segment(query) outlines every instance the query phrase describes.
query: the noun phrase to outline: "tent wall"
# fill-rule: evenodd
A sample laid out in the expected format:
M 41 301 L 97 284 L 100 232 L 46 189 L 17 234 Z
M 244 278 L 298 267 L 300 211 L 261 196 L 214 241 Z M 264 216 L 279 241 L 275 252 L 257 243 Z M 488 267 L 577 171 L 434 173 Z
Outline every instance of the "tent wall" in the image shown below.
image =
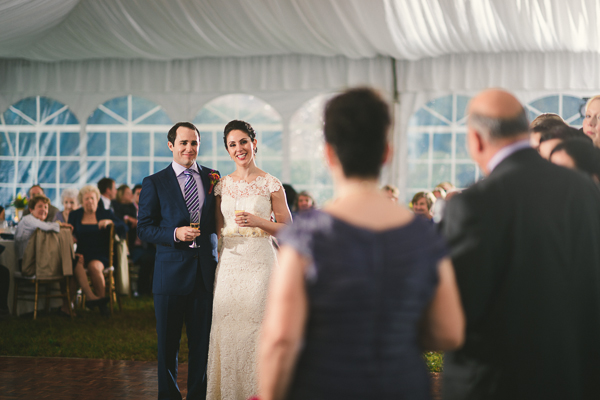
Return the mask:
M 126 60 L 69 61 L 45 63 L 22 60 L 0 60 L 0 112 L 4 112 L 10 105 L 26 97 L 40 95 L 58 100 L 69 106 L 84 128 L 86 119 L 94 109 L 108 99 L 129 94 L 145 97 L 164 107 L 173 121 L 192 120 L 204 104 L 221 95 L 233 93 L 243 93 L 257 96 L 273 106 L 282 116 L 285 136 L 290 118 L 303 103 L 319 94 L 336 92 L 345 88 L 360 85 L 369 85 L 381 90 L 389 100 L 393 97 L 392 61 L 385 57 L 359 59 L 355 60 L 344 57 L 293 56 L 264 56 L 237 58 L 210 58 L 170 61 Z M 382 181 L 404 188 L 406 183 L 406 134 L 408 120 L 413 113 L 430 100 L 440 96 L 455 93 L 471 95 L 486 87 L 503 87 L 514 92 L 524 103 L 547 94 L 568 93 L 582 97 L 596 94 L 600 87 L 600 55 L 595 53 L 563 53 L 458 54 L 412 61 L 397 61 L 397 78 L 396 89 L 400 92 L 399 103 L 395 105 L 396 122 L 393 134 L 394 158 L 383 174 Z

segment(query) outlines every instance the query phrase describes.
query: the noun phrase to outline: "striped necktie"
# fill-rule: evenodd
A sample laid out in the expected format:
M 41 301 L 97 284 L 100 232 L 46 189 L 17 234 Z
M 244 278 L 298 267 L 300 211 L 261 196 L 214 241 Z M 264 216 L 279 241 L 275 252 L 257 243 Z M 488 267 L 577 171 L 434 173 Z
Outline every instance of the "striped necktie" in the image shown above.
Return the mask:
M 200 207 L 196 182 L 193 176 L 192 170 L 187 169 L 183 172 L 186 176 L 186 180 L 184 186 L 184 197 L 188 210 L 192 216 L 193 220 L 190 222 L 199 222 L 197 219 L 197 213 Z

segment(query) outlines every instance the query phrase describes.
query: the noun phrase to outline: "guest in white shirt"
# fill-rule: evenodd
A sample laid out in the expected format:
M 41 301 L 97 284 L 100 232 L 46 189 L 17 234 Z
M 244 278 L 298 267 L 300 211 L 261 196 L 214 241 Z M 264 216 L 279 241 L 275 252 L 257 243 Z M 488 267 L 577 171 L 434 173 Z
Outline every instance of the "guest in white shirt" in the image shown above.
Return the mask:
M 58 222 L 45 222 L 48 212 L 48 208 L 50 201 L 46 196 L 35 196 L 28 203 L 30 213 L 22 218 L 19 222 L 15 235 L 15 242 L 18 259 L 22 260 L 27 245 L 29 240 L 37 228 L 43 231 L 50 231 L 59 232 L 61 226 L 66 226 L 72 228 L 71 224 Z M 80 255 L 74 268 L 74 273 L 76 280 L 71 280 L 70 293 L 75 294 L 80 284 L 82 290 L 89 300 L 87 302 L 88 307 L 106 305 L 108 298 L 103 299 L 95 295 L 90 288 L 86 273 L 83 267 L 84 260 Z M 63 305 L 60 311 L 62 314 L 69 315 L 70 301 L 64 300 Z

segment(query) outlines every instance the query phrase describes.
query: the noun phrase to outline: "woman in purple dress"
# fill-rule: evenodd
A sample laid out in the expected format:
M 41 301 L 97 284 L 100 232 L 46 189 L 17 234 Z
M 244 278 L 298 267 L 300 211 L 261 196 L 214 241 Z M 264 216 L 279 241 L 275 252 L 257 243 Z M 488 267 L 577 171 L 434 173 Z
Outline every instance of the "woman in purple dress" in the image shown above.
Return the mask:
M 282 230 L 278 236 L 280 242 L 279 267 L 273 272 L 262 333 L 259 360 L 259 395 L 261 400 L 284 399 L 426 399 L 430 397 L 429 377 L 422 355 L 423 350 L 440 350 L 456 348 L 462 343 L 464 334 L 464 317 L 451 263 L 442 240 L 431 224 L 402 207 L 391 202 L 379 188 L 378 179 L 382 165 L 390 154 L 387 135 L 391 120 L 387 104 L 371 89 L 354 89 L 336 97 L 328 103 L 325 113 L 325 155 L 339 196 L 321 211 L 315 210 L 299 216 L 293 225 Z

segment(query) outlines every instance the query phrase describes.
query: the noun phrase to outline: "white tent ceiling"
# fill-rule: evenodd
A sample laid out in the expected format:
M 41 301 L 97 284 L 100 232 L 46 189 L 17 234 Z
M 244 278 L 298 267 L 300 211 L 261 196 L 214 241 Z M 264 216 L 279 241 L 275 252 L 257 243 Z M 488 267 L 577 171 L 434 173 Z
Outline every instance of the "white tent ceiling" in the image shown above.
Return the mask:
M 47 61 L 100 59 L 134 59 L 167 60 L 209 57 L 232 57 L 300 54 L 323 56 L 343 56 L 354 59 L 387 56 L 403 60 L 413 60 L 459 53 L 538 52 L 600 52 L 600 36 L 597 22 L 600 11 L 600 0 L 293 0 L 8 0 L 0 1 L 0 57 Z

